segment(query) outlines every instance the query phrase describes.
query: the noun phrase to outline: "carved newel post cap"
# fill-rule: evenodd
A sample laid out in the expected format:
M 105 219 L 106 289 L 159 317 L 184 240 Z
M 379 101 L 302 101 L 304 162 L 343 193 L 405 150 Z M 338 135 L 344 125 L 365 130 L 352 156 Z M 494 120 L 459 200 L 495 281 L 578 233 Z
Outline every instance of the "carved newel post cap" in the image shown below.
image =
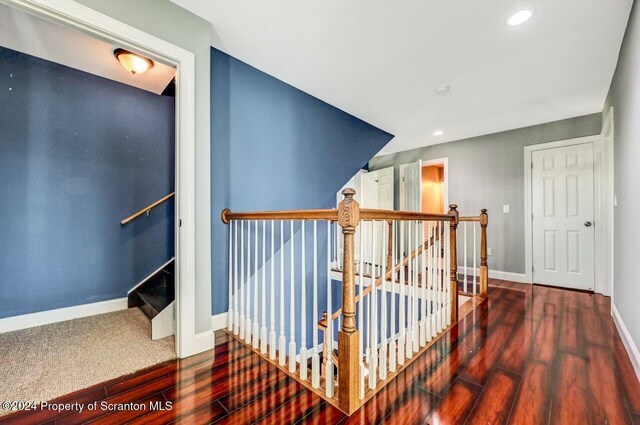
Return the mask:
M 450 210 L 454 210 L 453 211 L 457 210 L 458 207 L 457 204 L 450 204 Z
M 355 189 L 351 188 L 345 188 L 342 192 L 342 193 L 345 197 L 346 198 L 353 198 L 353 197 L 356 193 Z
M 483 214 L 487 214 L 487 209 L 481 209 L 481 213 Z
M 338 222 L 341 227 L 346 228 L 353 228 L 357 226 L 359 222 L 359 204 L 353 197 L 357 192 L 352 188 L 345 188 L 342 192 L 345 198 L 339 203 L 338 210 Z

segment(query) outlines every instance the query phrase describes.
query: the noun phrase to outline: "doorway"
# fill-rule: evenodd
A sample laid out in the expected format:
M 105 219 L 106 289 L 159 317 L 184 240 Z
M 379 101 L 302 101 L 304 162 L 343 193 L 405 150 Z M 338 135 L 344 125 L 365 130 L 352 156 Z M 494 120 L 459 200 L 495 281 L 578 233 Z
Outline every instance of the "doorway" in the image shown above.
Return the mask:
M 611 218 L 602 215 L 603 206 L 609 204 L 606 184 L 613 171 L 602 154 L 602 139 L 597 135 L 525 147 L 525 254 L 527 281 L 535 283 L 603 293 L 609 295 L 602 282 L 598 283 L 596 279 L 609 262 L 606 254 L 595 243 L 603 238 Z

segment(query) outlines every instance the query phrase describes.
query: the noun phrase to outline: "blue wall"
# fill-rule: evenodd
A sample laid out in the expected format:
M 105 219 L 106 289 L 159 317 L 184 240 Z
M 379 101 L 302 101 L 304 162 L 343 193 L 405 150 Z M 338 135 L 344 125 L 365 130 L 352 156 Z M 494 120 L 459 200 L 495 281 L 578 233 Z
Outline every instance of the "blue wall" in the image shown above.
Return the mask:
M 173 256 L 173 201 L 126 226 L 120 226 L 120 220 L 174 190 L 174 100 L 6 49 L 0 48 L 0 219 L 0 317 L 4 317 L 123 297 L 132 286 Z
M 221 210 L 227 207 L 235 211 L 326 208 L 335 207 L 335 193 L 390 140 L 393 136 L 258 70 L 216 49 L 211 50 L 212 218 L 212 310 L 215 315 L 227 310 L 227 227 L 218 218 Z

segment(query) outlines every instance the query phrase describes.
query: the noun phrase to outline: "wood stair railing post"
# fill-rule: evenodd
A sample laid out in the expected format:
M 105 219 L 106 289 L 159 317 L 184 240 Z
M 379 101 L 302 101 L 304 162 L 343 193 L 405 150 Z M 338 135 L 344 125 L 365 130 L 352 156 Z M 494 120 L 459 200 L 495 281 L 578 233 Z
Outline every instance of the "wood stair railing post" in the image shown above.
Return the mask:
M 457 281 L 458 277 L 457 264 L 457 227 L 459 220 L 459 215 L 456 204 L 451 204 L 450 207 L 449 213 L 453 218 L 450 224 L 450 292 L 451 314 L 451 323 L 457 323 L 458 319 L 458 283 Z
M 359 336 L 355 319 L 356 312 L 355 293 L 354 246 L 354 234 L 359 222 L 359 203 L 352 198 L 356 193 L 354 189 L 348 188 L 342 191 L 344 198 L 338 206 L 338 223 L 342 227 L 343 239 L 343 259 L 342 328 L 338 334 L 338 396 L 340 408 L 349 415 L 356 411 L 360 406 L 359 391 Z
M 481 254 L 480 277 L 480 294 L 483 298 L 487 296 L 488 286 L 488 275 L 487 252 L 487 235 L 488 215 L 486 209 L 482 209 L 480 217 L 481 235 Z

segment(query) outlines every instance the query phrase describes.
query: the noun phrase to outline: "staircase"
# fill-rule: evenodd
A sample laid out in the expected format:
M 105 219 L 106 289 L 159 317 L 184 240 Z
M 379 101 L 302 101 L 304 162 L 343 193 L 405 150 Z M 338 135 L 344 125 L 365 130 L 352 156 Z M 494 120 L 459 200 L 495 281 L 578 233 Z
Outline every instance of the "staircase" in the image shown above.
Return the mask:
M 152 325 L 152 339 L 159 339 L 174 334 L 175 306 L 175 260 L 171 260 L 167 265 L 158 271 L 128 294 L 128 308 L 139 307 L 151 321 Z
M 462 292 L 477 305 L 486 298 L 488 274 L 486 251 L 486 234 L 488 217 L 484 209 L 479 216 L 460 217 L 455 204 L 447 214 L 361 209 L 354 199 L 355 190 L 346 188 L 338 209 L 322 210 L 255 212 L 240 213 L 223 210 L 222 221 L 229 225 L 228 303 L 227 332 L 344 412 L 350 415 L 372 397 L 422 353 L 448 332 L 469 309 L 459 314 L 458 293 Z M 461 256 L 463 266 L 458 268 L 458 252 Z

